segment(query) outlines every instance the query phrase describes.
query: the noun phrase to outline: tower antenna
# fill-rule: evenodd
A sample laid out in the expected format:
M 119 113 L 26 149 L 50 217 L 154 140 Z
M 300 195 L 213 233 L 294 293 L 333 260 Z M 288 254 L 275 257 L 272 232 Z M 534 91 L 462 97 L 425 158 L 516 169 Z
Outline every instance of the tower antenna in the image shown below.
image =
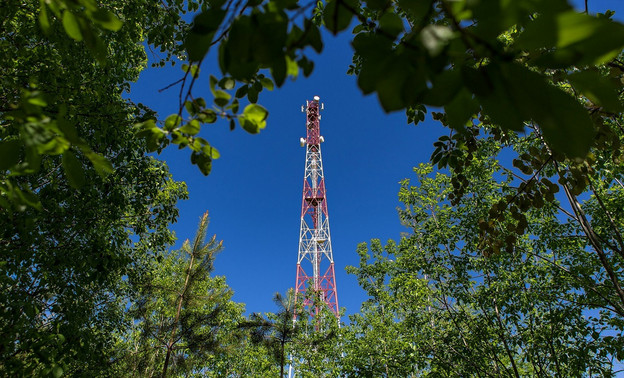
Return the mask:
M 305 297 L 303 305 L 313 317 L 320 313 L 320 303 L 325 303 L 334 315 L 339 318 L 338 298 L 336 285 L 334 263 L 331 242 L 325 184 L 320 146 L 324 139 L 320 134 L 320 111 L 324 108 L 320 101 L 319 96 L 314 96 L 312 101 L 306 101 L 305 109 L 306 117 L 306 138 L 300 138 L 301 146 L 306 148 L 305 171 L 304 177 L 299 246 L 296 277 L 295 295 L 304 294 L 310 290 L 318 296 L 319 303 L 315 303 L 309 295 Z

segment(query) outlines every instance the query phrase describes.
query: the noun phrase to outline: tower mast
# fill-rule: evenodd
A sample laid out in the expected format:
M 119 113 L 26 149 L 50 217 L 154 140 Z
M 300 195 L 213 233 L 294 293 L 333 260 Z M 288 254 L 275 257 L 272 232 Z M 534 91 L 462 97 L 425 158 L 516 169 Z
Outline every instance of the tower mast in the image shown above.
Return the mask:
M 300 232 L 296 279 L 295 294 L 304 294 L 310 289 L 319 296 L 319 303 L 325 303 L 335 316 L 339 317 L 338 297 L 335 278 L 334 261 L 332 251 L 326 195 L 320 144 L 325 140 L 320 134 L 319 122 L 321 118 L 320 113 L 323 107 L 318 96 L 314 96 L 313 101 L 306 101 L 306 138 L 300 138 L 301 145 L 306 148 L 305 172 L 304 177 Z M 308 296 L 303 304 L 313 316 L 318 315 L 320 308 L 313 303 L 313 299 Z

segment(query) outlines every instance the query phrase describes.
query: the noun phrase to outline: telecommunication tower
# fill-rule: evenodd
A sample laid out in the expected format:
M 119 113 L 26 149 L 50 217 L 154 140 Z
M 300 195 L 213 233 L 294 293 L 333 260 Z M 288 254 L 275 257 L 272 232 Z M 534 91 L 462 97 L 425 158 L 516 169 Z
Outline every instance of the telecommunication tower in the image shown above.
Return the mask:
M 306 114 L 306 138 L 300 138 L 301 146 L 306 148 L 305 171 L 304 177 L 299 246 L 297 265 L 295 295 L 304 294 L 310 290 L 320 296 L 320 303 L 325 302 L 335 316 L 339 317 L 338 297 L 335 278 L 334 261 L 332 252 L 326 194 L 320 144 L 325 140 L 320 134 L 319 122 L 321 118 L 320 113 L 323 107 L 318 96 L 314 96 L 313 101 L 306 101 L 306 106 L 301 108 Z M 318 314 L 320 309 L 315 305 L 309 295 L 303 304 L 313 316 Z

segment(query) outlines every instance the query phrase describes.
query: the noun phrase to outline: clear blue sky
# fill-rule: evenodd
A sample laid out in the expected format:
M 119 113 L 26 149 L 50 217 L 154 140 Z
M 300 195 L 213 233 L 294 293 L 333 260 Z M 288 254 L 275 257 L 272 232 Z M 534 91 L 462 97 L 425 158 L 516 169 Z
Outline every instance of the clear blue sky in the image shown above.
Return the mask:
M 270 111 L 267 128 L 257 135 L 251 135 L 239 128 L 231 132 L 225 121 L 203 127 L 201 135 L 220 151 L 221 158 L 213 162 L 213 172 L 205 178 L 190 162 L 188 150 L 167 149 L 159 158 L 167 162 L 176 180 L 186 181 L 191 199 L 179 203 L 180 219 L 173 227 L 179 239 L 176 248 L 184 240 L 194 235 L 200 216 L 208 210 L 211 221 L 208 232 L 224 242 L 225 250 L 217 257 L 215 274 L 226 276 L 227 282 L 235 292 L 234 300 L 245 303 L 247 312 L 275 311 L 271 298 L 275 292 L 283 292 L 294 286 L 300 222 L 305 150 L 299 146 L 299 138 L 305 135 L 305 118 L 300 106 L 317 94 L 325 105 L 321 122 L 321 133 L 325 139 L 322 150 L 339 304 L 349 314 L 359 311 L 360 304 L 366 299 L 354 276 L 345 274 L 346 265 L 358 265 L 357 244 L 377 237 L 384 242 L 390 238 L 397 239 L 408 230 L 400 225 L 397 215 L 399 180 L 412 177 L 412 167 L 427 161 L 433 150 L 432 143 L 446 131 L 429 118 L 419 126 L 407 125 L 404 112 L 385 114 L 374 96 L 363 96 L 357 86 L 355 77 L 345 74 L 353 56 L 348 31 L 336 37 L 324 33 L 325 46 L 322 55 L 314 57 L 315 71 L 309 78 L 301 77 L 272 92 L 262 91 L 259 102 Z M 158 94 L 159 90 L 183 76 L 178 64 L 172 69 L 145 69 L 129 97 L 136 102 L 142 102 L 158 112 L 161 119 L 177 111 L 178 87 Z M 206 59 L 199 81 L 195 85 L 194 95 L 210 99 L 208 77 L 211 72 L 219 74 L 214 55 Z M 620 19 L 624 13 L 620 0 L 602 1 L 589 0 L 590 13 L 615 8 Z M 581 8 L 581 0 L 574 2 Z

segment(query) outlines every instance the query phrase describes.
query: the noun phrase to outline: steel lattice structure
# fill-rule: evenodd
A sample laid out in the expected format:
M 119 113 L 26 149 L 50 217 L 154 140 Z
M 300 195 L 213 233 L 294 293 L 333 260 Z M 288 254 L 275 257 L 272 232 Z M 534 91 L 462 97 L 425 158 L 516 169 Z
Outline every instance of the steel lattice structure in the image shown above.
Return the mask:
M 295 294 L 305 294 L 309 289 L 321 296 L 321 302 L 325 302 L 335 316 L 339 317 L 338 297 L 335 278 L 334 261 L 332 252 L 325 184 L 320 145 L 324 140 L 320 133 L 319 122 L 321 118 L 320 113 L 323 107 L 319 102 L 319 97 L 315 95 L 313 101 L 306 101 L 305 111 L 306 115 L 306 138 L 300 138 L 301 145 L 306 147 L 306 154 L 302 204 L 300 232 L 296 279 Z M 309 295 L 305 300 L 304 305 L 313 316 L 319 313 L 319 308 L 314 306 Z

